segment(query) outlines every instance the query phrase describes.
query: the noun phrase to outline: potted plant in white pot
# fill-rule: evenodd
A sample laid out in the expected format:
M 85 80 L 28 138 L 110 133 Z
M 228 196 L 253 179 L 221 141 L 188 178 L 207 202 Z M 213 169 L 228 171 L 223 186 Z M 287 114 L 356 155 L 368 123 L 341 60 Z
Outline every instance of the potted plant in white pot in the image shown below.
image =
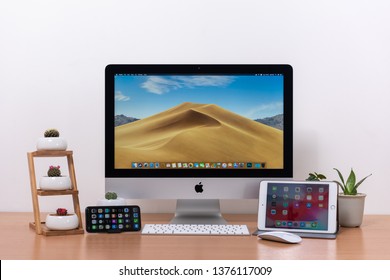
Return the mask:
M 36 147 L 37 147 L 37 150 L 66 150 L 67 148 L 67 143 L 65 139 L 61 137 L 60 136 L 59 131 L 56 129 L 47 129 L 44 133 L 44 137 L 38 139 Z
M 70 230 L 78 228 L 79 224 L 79 220 L 77 215 L 75 214 L 68 214 L 68 213 L 67 209 L 63 208 L 58 208 L 55 214 L 48 214 L 46 218 L 46 225 L 48 229 L 53 230 Z
M 67 176 L 63 176 L 61 175 L 60 166 L 53 166 L 53 165 L 48 168 L 47 176 L 45 176 L 41 177 L 39 185 L 42 190 L 64 190 L 71 189 L 71 181 L 69 177 Z
M 340 179 L 340 181 L 334 181 L 341 188 L 342 192 L 338 196 L 338 202 L 339 220 L 340 226 L 347 227 L 359 227 L 362 223 L 364 210 L 364 206 L 366 194 L 357 192 L 358 187 L 368 178 L 371 174 L 365 177 L 358 182 L 356 182 L 356 176 L 352 168 L 346 181 L 341 173 L 338 169 L 334 168 L 337 172 Z
M 117 193 L 113 192 L 107 192 L 104 199 L 100 199 L 97 203 L 98 206 L 119 206 L 126 205 L 126 200 L 123 198 L 118 197 Z

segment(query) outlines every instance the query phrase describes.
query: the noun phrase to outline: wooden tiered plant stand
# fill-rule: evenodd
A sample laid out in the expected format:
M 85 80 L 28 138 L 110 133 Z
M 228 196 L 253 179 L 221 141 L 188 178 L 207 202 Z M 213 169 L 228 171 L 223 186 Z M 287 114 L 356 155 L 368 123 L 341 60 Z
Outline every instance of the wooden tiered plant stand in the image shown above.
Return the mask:
M 79 201 L 75 172 L 73 158 L 73 152 L 71 151 L 38 150 L 40 151 L 36 151 L 27 153 L 29 169 L 31 190 L 34 215 L 34 222 L 30 222 L 30 228 L 34 229 L 38 235 L 52 236 L 65 235 L 82 234 L 84 233 Z M 71 195 L 73 200 L 74 212 L 78 217 L 79 223 L 78 228 L 71 230 L 51 230 L 46 227 L 45 222 L 41 222 L 41 216 L 38 196 L 61 196 L 64 195 Z M 67 157 L 68 169 L 71 182 L 71 189 L 67 190 L 43 190 L 37 187 L 37 183 L 35 171 L 34 158 L 39 157 Z

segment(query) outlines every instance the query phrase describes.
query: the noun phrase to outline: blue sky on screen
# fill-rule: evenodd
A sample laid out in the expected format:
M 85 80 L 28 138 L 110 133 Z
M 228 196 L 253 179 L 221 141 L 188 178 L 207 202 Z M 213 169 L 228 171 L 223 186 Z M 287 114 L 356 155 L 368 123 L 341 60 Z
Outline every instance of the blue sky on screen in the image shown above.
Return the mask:
M 207 104 L 215 104 L 240 115 L 251 119 L 255 119 L 274 116 L 283 113 L 283 77 L 281 76 L 208 76 L 156 76 L 134 75 L 117 75 L 115 78 L 115 115 L 121 114 L 141 119 L 161 112 L 185 102 L 189 102 Z

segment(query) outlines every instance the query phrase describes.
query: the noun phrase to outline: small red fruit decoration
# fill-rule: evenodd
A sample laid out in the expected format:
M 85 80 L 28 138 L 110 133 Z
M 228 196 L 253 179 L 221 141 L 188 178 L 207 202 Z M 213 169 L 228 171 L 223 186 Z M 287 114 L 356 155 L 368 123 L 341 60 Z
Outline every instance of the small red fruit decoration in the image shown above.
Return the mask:
M 67 209 L 63 208 L 58 208 L 56 211 L 57 215 L 60 216 L 66 216 L 67 214 Z

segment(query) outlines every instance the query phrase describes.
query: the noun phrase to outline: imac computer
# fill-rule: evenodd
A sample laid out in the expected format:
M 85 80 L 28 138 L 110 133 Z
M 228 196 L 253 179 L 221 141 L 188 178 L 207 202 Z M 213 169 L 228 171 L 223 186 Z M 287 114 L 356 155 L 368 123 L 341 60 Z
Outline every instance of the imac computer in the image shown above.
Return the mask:
M 105 183 L 106 191 L 113 191 L 122 197 L 130 199 L 177 199 L 177 207 L 173 223 L 200 223 L 213 224 L 224 223 L 219 207 L 220 199 L 258 199 L 260 181 L 265 178 L 291 178 L 293 171 L 293 145 L 292 141 L 293 103 L 292 67 L 287 65 L 128 65 L 108 65 L 105 70 Z

